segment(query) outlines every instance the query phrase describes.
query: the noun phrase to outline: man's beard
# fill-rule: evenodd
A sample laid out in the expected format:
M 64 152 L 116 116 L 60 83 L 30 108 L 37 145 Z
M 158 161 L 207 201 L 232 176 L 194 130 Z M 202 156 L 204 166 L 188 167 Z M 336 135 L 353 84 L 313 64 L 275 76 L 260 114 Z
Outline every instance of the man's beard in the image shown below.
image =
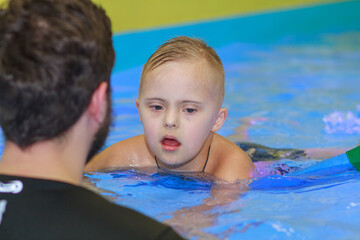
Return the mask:
M 98 153 L 98 152 L 104 144 L 106 139 L 109 132 L 109 128 L 111 124 L 112 121 L 111 116 L 111 98 L 109 93 L 108 92 L 107 103 L 107 110 L 105 118 L 97 133 L 95 135 L 91 146 L 87 157 L 86 162 L 87 163 L 91 160 L 94 155 Z

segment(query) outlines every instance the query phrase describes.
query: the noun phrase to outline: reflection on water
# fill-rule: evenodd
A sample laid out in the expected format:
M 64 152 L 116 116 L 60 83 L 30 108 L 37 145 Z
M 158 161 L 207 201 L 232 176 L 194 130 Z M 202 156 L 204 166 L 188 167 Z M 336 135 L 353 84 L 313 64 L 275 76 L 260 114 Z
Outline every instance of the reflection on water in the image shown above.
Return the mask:
M 326 133 L 332 134 L 337 133 L 356 134 L 360 134 L 360 105 L 357 105 L 357 111 L 355 112 L 350 111 L 344 112 L 342 112 L 336 111 L 328 115 L 324 116 L 323 120 L 326 125 L 325 128 Z

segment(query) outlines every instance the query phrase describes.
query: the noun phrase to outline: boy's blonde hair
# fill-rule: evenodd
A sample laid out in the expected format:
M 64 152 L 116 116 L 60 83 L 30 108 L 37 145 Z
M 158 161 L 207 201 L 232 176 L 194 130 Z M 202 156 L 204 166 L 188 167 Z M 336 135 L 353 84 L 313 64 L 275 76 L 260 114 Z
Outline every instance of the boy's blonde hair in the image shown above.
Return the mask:
M 209 46 L 203 41 L 196 38 L 192 38 L 184 36 L 180 36 L 171 39 L 167 41 L 158 48 L 151 56 L 143 67 L 139 88 L 139 97 L 145 77 L 152 71 L 158 67 L 168 62 L 183 62 L 197 60 L 205 60 L 214 71 L 216 75 L 217 84 L 219 88 L 219 93 L 221 101 L 222 102 L 224 98 L 224 69 L 221 61 L 214 49 Z

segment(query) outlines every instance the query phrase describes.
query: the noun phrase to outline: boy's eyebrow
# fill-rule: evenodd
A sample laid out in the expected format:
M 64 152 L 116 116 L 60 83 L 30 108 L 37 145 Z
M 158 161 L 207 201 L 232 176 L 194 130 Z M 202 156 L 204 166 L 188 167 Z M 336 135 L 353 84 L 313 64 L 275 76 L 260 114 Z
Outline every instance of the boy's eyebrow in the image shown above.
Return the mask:
M 197 101 L 191 100 L 183 100 L 185 101 L 181 101 L 181 103 L 191 103 L 201 105 L 202 103 Z
M 157 97 L 153 98 L 147 98 L 143 99 L 147 102 L 150 101 L 158 101 L 167 102 L 166 100 L 161 98 L 156 98 Z M 191 103 L 195 104 L 202 105 L 202 103 L 198 101 L 192 100 L 182 100 L 184 101 L 179 102 L 183 104 L 184 103 Z
M 153 100 L 158 101 L 167 101 L 161 98 L 146 98 L 143 100 L 148 101 L 155 101 Z

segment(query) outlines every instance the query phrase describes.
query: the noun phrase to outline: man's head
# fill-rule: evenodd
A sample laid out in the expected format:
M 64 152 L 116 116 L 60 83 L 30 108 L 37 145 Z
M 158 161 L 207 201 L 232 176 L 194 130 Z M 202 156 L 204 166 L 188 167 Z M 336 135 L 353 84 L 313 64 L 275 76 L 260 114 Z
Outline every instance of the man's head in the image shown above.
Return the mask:
M 114 54 L 110 21 L 103 10 L 97 7 L 89 0 L 11 0 L 6 8 L 0 11 L 0 124 L 3 130 L 6 140 L 14 142 L 23 149 L 37 142 L 59 137 L 67 131 L 80 117 L 89 105 L 92 95 L 101 82 L 109 83 L 111 71 L 114 61 Z M 102 126 L 102 135 L 106 135 L 108 127 Z M 110 109 L 110 93 L 108 89 L 108 105 Z M 101 145 L 98 141 L 95 145 Z
M 149 59 L 143 67 L 139 89 L 139 97 L 140 97 L 144 84 L 147 80 L 148 75 L 157 68 L 167 63 L 172 62 L 193 63 L 193 64 L 201 62 L 206 63 L 207 67 L 207 71 L 211 72 L 212 78 L 207 80 L 210 86 L 217 90 L 217 103 L 220 108 L 224 99 L 224 69 L 221 61 L 214 49 L 209 46 L 203 41 L 199 39 L 181 36 L 169 40 L 159 47 Z

